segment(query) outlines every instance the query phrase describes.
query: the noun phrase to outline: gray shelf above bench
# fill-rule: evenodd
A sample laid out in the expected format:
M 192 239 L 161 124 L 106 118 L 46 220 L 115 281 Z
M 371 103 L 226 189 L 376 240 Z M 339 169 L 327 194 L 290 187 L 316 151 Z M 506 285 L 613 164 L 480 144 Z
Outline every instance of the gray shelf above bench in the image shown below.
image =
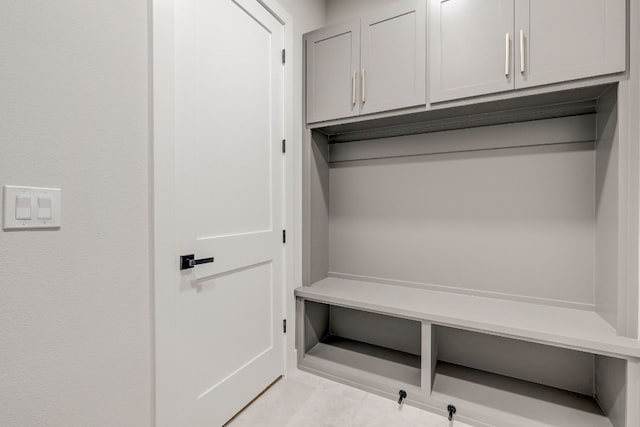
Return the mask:
M 502 100 L 445 108 L 434 107 L 429 110 L 402 115 L 329 125 L 317 124 L 309 127 L 326 135 L 330 144 L 383 138 L 486 126 L 589 114 L 596 112 L 597 99 L 616 84 L 604 84 L 540 94 L 510 98 Z

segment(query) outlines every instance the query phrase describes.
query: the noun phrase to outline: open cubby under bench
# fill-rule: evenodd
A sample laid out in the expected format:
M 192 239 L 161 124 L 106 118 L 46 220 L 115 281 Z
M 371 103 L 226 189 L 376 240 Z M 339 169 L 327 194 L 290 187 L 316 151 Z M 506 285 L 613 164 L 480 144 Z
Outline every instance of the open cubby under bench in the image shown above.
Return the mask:
M 413 405 L 447 413 L 447 406 L 451 404 L 457 408 L 456 418 L 477 425 L 514 426 L 625 426 L 626 409 L 636 392 L 629 389 L 640 380 L 640 341 L 618 336 L 614 328 L 595 312 L 591 311 L 423 289 L 412 287 L 329 277 L 313 284 L 296 289 L 298 320 L 297 330 L 299 368 L 379 394 L 397 399 L 400 389 L 408 393 L 406 401 Z

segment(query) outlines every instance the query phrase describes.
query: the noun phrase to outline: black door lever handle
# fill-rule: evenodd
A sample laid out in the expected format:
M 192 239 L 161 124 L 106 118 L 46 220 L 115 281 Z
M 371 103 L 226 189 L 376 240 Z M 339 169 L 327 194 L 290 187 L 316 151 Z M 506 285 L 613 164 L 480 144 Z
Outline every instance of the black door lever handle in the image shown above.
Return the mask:
M 209 263 L 213 263 L 215 258 L 211 257 L 209 258 L 195 259 L 195 254 L 189 254 L 191 255 L 186 255 L 180 256 L 180 270 L 192 269 L 197 265 Z

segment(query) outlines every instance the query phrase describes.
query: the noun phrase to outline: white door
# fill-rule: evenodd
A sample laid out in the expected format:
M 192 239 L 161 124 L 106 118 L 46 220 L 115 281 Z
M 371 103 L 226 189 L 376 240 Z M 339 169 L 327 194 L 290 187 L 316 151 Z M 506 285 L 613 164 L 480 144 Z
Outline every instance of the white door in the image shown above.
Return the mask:
M 175 54 L 174 157 L 176 254 L 175 267 L 178 272 L 178 256 L 192 254 L 198 259 L 214 257 L 213 261 L 180 271 L 175 282 L 175 366 L 179 391 L 180 426 L 221 426 L 284 372 L 283 305 L 283 155 L 280 148 L 283 135 L 283 68 L 281 56 L 284 42 L 283 26 L 257 0 L 181 0 L 174 3 Z

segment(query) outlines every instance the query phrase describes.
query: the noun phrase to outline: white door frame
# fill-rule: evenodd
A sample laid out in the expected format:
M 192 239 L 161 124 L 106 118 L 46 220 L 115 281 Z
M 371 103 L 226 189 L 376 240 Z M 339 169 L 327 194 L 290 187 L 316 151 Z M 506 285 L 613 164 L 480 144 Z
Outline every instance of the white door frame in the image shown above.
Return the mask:
M 152 137 L 152 216 L 153 232 L 151 248 L 153 255 L 152 275 L 153 279 L 152 298 L 154 304 L 153 319 L 153 398 L 152 413 L 153 425 L 160 427 L 174 427 L 180 425 L 180 410 L 177 406 L 179 389 L 176 369 L 175 346 L 177 333 L 176 308 L 173 289 L 178 272 L 178 256 L 175 252 L 174 179 L 174 57 L 174 2 L 179 0 L 151 0 L 150 29 L 151 44 L 150 77 L 150 129 Z M 289 141 L 285 158 L 284 222 L 290 238 L 285 247 L 285 262 L 283 292 L 284 309 L 283 318 L 293 319 L 287 323 L 292 326 L 286 335 L 283 367 L 295 366 L 294 331 L 295 302 L 292 290 L 294 283 L 301 283 L 300 263 L 301 207 L 301 187 L 295 184 L 300 178 L 295 163 L 301 164 L 301 151 L 293 121 L 293 60 L 287 58 L 284 71 L 284 126 L 285 138 Z M 276 0 L 255 0 L 269 10 L 284 27 L 285 47 L 288 57 L 293 55 L 293 23 L 291 17 Z

